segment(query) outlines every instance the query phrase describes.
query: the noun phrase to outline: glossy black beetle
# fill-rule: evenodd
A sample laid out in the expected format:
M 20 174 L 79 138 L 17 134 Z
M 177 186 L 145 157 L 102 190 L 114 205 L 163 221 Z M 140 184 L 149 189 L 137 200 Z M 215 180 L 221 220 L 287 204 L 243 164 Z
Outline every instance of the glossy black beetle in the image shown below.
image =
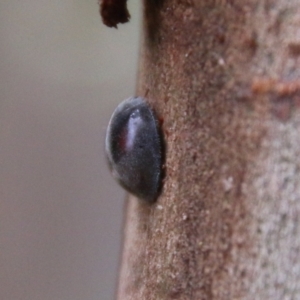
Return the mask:
M 107 129 L 106 138 L 106 152 L 113 175 L 126 190 L 140 198 L 152 202 L 156 199 L 160 191 L 162 175 L 162 140 L 157 120 L 152 110 L 142 97 L 131 97 L 118 105 L 111 118 Z

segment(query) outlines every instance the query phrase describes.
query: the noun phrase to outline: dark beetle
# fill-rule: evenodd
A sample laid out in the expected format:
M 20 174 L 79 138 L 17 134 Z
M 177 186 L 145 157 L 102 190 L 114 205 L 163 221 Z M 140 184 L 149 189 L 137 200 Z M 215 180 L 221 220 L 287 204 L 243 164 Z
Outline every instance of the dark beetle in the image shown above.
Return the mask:
M 151 202 L 155 200 L 159 193 L 161 185 L 162 169 L 162 140 L 157 120 L 152 110 L 142 97 L 131 97 L 118 105 L 111 118 L 107 129 L 106 138 L 106 152 L 113 175 L 125 189 L 137 197 L 145 200 Z

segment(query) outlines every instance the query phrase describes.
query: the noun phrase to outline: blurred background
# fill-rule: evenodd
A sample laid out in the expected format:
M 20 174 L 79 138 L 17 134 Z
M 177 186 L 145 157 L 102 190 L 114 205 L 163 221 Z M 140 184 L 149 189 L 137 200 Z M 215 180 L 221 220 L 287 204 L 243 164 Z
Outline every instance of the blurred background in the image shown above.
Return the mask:
M 106 126 L 113 110 L 121 100 L 134 94 L 137 65 L 140 22 L 140 0 L 129 0 L 130 22 L 119 26 L 118 30 L 105 27 L 101 22 L 97 0 L 38 0 L 11 0 L 0 2 L 0 193 L 0 300 L 108 300 L 114 298 L 121 247 L 125 193 L 113 180 L 107 167 L 104 152 L 104 141 Z

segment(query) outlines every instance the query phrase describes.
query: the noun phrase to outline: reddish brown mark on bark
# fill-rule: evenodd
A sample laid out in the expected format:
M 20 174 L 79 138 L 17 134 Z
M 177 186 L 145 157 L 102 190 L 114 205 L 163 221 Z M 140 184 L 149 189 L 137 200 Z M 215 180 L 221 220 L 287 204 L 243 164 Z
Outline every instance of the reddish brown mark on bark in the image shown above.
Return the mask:
M 300 43 L 290 43 L 288 46 L 288 48 L 290 56 L 297 57 L 300 55 Z
M 288 81 L 280 81 L 272 78 L 258 77 L 253 79 L 251 89 L 253 93 L 258 94 L 264 94 L 273 92 L 280 96 L 288 96 L 300 91 L 300 80 Z
M 280 120 L 284 121 L 288 120 L 291 115 L 293 107 L 299 107 L 300 103 L 299 99 L 300 95 L 300 80 L 286 81 L 282 81 L 273 79 L 273 78 L 258 77 L 253 80 L 251 87 L 252 92 L 258 95 L 269 94 L 272 106 L 271 107 L 272 114 Z

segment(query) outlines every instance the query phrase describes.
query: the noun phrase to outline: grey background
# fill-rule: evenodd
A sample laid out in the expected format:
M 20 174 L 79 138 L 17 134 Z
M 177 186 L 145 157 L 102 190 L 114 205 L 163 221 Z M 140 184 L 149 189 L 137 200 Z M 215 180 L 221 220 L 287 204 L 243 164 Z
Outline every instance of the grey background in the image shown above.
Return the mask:
M 134 93 L 138 51 L 140 13 L 139 0 L 129 0 L 129 7 L 132 17 L 129 24 L 119 26 L 118 30 L 106 28 L 102 23 L 99 16 L 97 0 L 38 0 L 0 0 L 0 7 L 0 218 L 0 300 L 7 300 L 72 300 L 113 299 L 116 284 L 120 249 L 125 194 L 110 176 L 104 156 L 104 137 L 106 125 L 113 110 L 120 101 Z

